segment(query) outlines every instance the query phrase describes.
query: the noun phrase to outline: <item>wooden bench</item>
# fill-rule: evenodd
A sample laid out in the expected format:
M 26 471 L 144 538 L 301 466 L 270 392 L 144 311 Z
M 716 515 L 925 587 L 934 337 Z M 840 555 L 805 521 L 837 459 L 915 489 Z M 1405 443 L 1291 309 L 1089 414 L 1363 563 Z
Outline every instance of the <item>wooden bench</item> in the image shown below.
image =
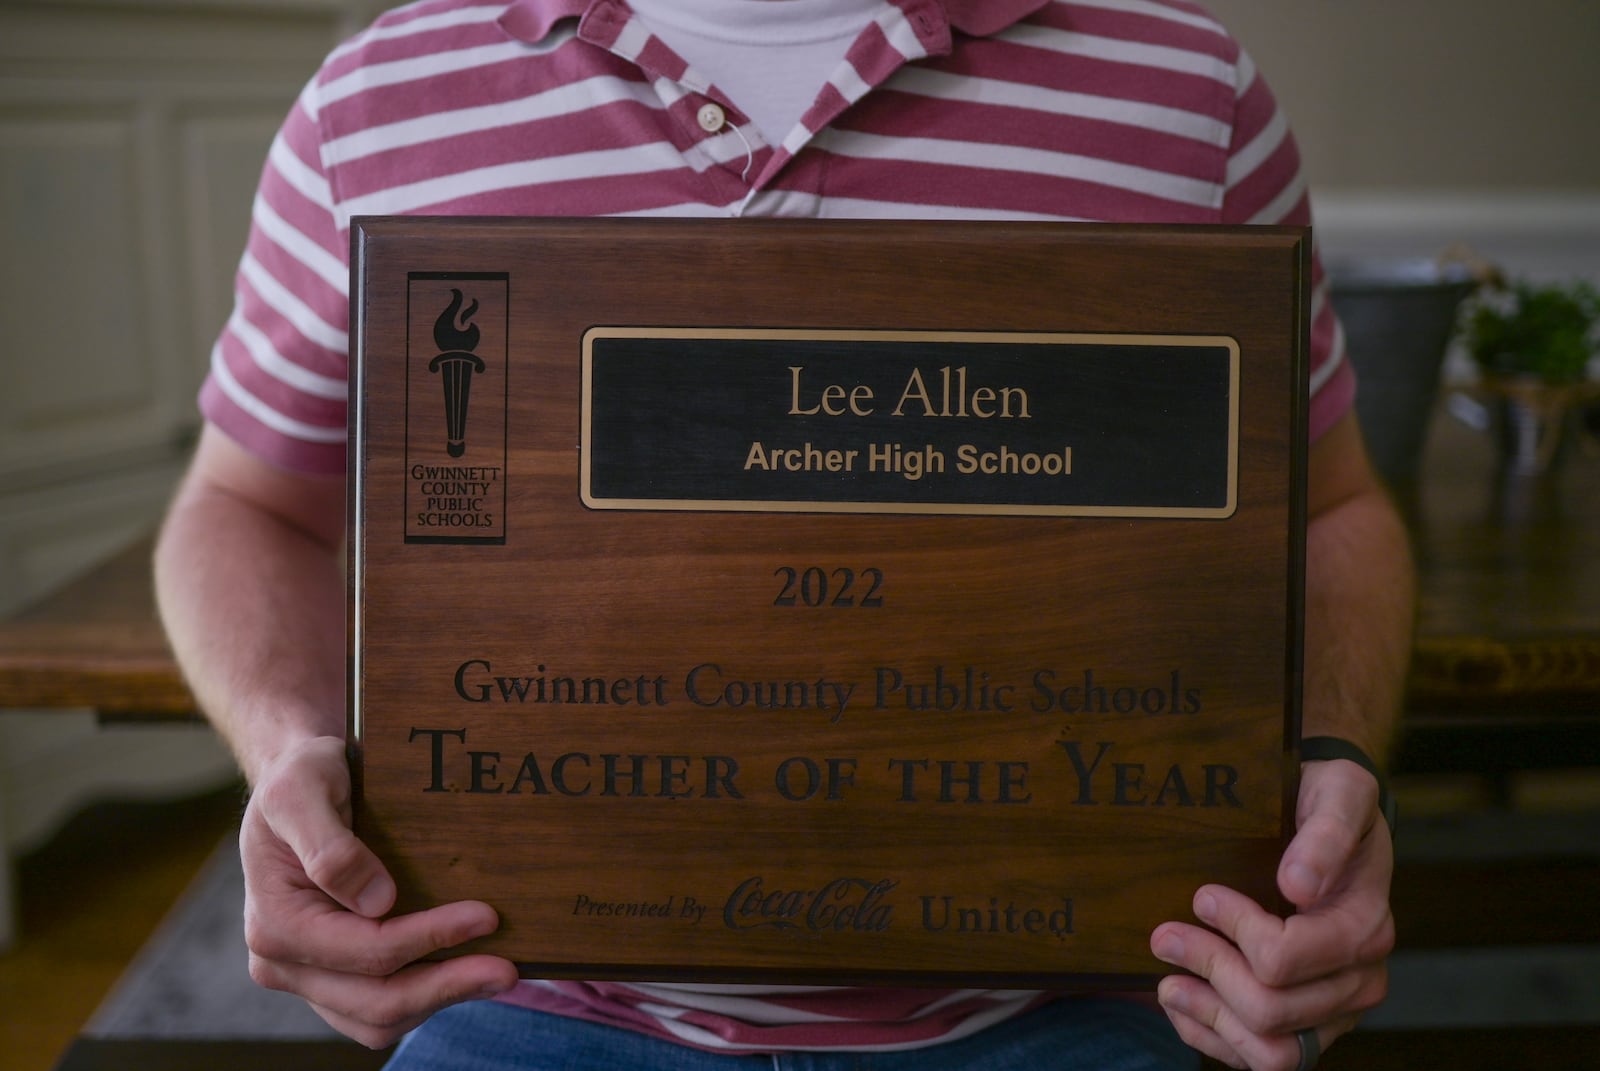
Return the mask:
M 0 709 L 94 709 L 101 719 L 111 721 L 199 721 L 200 715 L 166 641 L 155 605 L 151 574 L 153 538 L 145 538 L 0 623 Z

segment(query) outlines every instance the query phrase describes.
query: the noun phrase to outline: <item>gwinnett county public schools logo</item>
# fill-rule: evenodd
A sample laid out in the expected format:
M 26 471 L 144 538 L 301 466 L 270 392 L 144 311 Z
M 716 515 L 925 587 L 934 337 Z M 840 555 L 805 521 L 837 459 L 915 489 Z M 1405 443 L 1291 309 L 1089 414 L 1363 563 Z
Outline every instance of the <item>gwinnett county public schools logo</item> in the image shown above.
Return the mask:
M 473 352 L 479 343 L 480 331 L 477 325 L 470 323 L 480 305 L 475 298 L 463 312 L 464 295 L 461 290 L 451 288 L 452 300 L 439 316 L 433 327 L 434 340 L 440 351 L 429 363 L 429 372 L 441 373 L 446 417 L 446 450 L 452 458 L 460 458 L 465 451 L 466 427 L 472 379 L 475 372 L 482 373 L 485 369 L 485 361 Z
M 509 276 L 505 273 L 469 272 L 409 272 L 406 305 L 404 515 L 405 539 L 408 543 L 503 544 L 506 536 L 509 348 Z M 444 422 L 439 420 L 442 391 Z

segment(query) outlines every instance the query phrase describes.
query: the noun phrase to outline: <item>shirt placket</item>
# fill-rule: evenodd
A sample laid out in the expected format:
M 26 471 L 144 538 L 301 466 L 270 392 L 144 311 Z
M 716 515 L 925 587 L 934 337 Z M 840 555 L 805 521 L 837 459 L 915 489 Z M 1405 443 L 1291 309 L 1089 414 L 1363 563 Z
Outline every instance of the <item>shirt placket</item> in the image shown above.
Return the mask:
M 775 186 L 776 180 L 832 122 L 908 62 L 951 51 L 951 30 L 940 0 L 895 0 L 851 45 L 845 57 L 828 78 L 801 120 L 776 149 L 767 144 L 747 117 L 712 85 L 687 78 L 690 68 L 618 0 L 598 0 L 581 19 L 579 36 L 634 64 L 648 77 L 664 106 L 675 144 L 687 159 L 698 154 L 699 171 L 717 169 L 724 183 L 732 177 L 744 195 L 730 200 L 732 215 L 816 215 L 821 208 L 817 197 L 798 197 Z
M 721 176 L 719 183 L 735 204 L 774 153 L 744 113 L 712 86 L 692 76 L 692 69 L 641 22 L 624 4 L 611 0 L 602 0 L 591 7 L 580 23 L 579 36 L 634 64 L 648 79 L 664 108 L 665 119 L 673 144 L 699 173 L 714 172 Z M 728 184 L 730 177 L 738 186 Z
M 931 56 L 947 55 L 952 47 L 951 29 L 944 6 L 936 0 L 897 0 L 857 37 L 804 114 L 756 176 L 738 215 L 818 215 L 823 204 L 820 192 L 801 199 L 775 186 L 777 178 L 804 156 L 805 150 L 822 137 L 836 119 L 908 63 Z

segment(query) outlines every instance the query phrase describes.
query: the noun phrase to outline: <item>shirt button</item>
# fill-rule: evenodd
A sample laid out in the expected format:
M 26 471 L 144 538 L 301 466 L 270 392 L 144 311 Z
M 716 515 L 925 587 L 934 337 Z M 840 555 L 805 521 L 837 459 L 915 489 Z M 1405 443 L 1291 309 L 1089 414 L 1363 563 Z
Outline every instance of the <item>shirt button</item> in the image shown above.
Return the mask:
M 708 102 L 701 107 L 697 114 L 697 120 L 700 127 L 708 133 L 713 133 L 721 129 L 726 123 L 725 111 L 717 103 Z

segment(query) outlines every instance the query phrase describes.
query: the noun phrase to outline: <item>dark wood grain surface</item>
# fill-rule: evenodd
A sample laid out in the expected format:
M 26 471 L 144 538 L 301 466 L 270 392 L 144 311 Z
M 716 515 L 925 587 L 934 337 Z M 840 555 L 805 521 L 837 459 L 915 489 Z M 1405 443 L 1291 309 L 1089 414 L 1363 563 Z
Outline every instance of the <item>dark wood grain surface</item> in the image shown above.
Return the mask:
M 1441 410 L 1434 418 L 1417 493 L 1414 523 L 1420 590 L 1416 647 L 1411 680 L 1411 706 L 1422 713 L 1490 713 L 1511 703 L 1535 704 L 1548 713 L 1586 706 L 1593 713 L 1600 691 L 1600 453 L 1593 441 L 1575 440 L 1557 468 L 1536 478 L 1511 476 L 1500 470 L 1494 439 Z
M 1198 884 L 1220 879 L 1269 900 L 1294 794 L 1303 517 L 1306 243 L 1302 230 L 810 222 L 392 220 L 357 225 L 358 529 L 353 537 L 355 828 L 398 874 L 406 908 L 469 897 L 492 901 L 503 924 L 476 947 L 510 956 L 536 976 L 937 982 L 939 978 L 1067 985 L 1154 978 L 1149 929 L 1185 911 Z M 931 332 L 960 347 L 1029 339 L 1056 378 L 1034 391 L 1030 421 L 1075 450 L 1071 477 L 1053 477 L 1061 494 L 1138 469 L 1167 433 L 1181 454 L 1232 453 L 1236 497 L 1219 516 L 1142 507 L 1034 517 L 953 460 L 995 428 L 974 404 L 894 405 L 911 383 L 964 381 Z M 751 443 L 865 447 L 869 380 L 883 411 L 870 443 L 944 450 L 953 464 L 931 482 L 974 509 L 954 516 L 896 494 L 800 509 L 788 472 L 748 470 Z M 1199 337 L 1236 346 L 1237 378 L 1223 379 L 1221 417 L 1201 423 L 1124 385 L 1133 359 L 1111 362 L 1073 389 L 1054 346 Z M 695 454 L 713 509 L 684 508 L 697 489 L 676 484 L 649 508 L 588 508 L 573 495 L 595 420 L 640 437 L 687 410 L 662 441 Z M 598 407 L 579 343 L 602 327 L 674 338 L 644 363 L 655 390 L 625 406 Z M 807 332 L 836 347 L 875 340 L 874 357 L 829 366 L 839 402 L 828 416 L 794 399 Z M 479 361 L 462 455 L 447 453 L 438 361 L 468 343 Z M 835 577 L 882 575 L 878 605 L 784 598 L 785 576 Z M 462 546 L 411 529 L 417 509 L 462 509 L 441 486 L 477 490 Z M 503 543 L 477 539 L 501 518 L 486 505 L 507 487 Z M 695 359 L 693 337 L 735 343 L 719 360 Z M 465 296 L 480 301 L 475 333 L 452 321 Z M 688 390 L 651 361 L 692 368 Z M 853 690 L 848 709 L 817 681 Z
M 151 581 L 152 538 L 145 537 L 0 624 L 0 708 L 94 708 L 106 717 L 162 720 L 196 718 L 195 702 L 179 671 L 159 623 Z

